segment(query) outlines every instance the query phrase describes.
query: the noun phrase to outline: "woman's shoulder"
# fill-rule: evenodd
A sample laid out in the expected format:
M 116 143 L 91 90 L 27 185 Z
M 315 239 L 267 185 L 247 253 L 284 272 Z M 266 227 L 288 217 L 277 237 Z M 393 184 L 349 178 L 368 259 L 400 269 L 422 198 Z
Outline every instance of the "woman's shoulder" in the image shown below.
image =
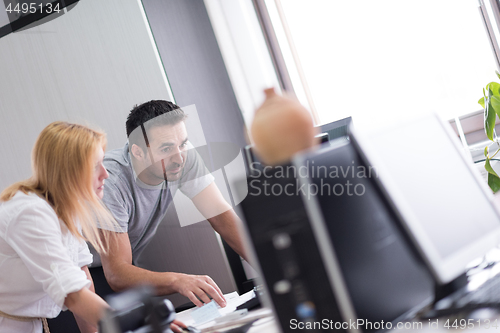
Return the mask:
M 52 208 L 45 200 L 34 193 L 30 193 L 26 194 L 21 191 L 19 191 L 9 200 L 0 203 L 0 215 L 5 214 L 11 216 L 17 215 L 21 213 L 39 213 L 52 215 L 56 216 L 54 211 Z
M 21 191 L 19 191 L 9 200 L 5 202 L 7 203 L 12 202 L 13 204 L 18 205 L 24 205 L 26 204 L 38 206 L 45 206 L 50 207 L 46 200 L 42 198 L 36 194 L 32 192 L 28 193 L 25 193 Z
M 12 233 L 22 234 L 35 231 L 56 234 L 61 232 L 61 227 L 57 215 L 53 209 L 44 199 L 39 197 L 35 194 L 26 194 L 18 191 L 11 199 L 1 203 L 0 208 L 0 237 L 4 238 L 12 237 Z

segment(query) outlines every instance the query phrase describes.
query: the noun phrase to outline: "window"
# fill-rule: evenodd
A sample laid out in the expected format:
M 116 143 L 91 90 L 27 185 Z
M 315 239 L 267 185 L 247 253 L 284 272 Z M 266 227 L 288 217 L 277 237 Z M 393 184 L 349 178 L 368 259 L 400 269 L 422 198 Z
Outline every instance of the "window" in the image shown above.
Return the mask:
M 498 80 L 495 74 L 496 64 L 478 7 L 478 2 L 473 0 L 365 0 L 351 1 L 329 0 L 264 0 L 266 5 L 296 92 L 301 102 L 315 109 L 320 125 L 352 115 L 355 126 L 381 126 L 394 121 L 401 121 L 423 112 L 436 111 L 446 119 L 480 110 L 480 106 L 477 102 L 482 95 L 482 89 L 488 82 Z

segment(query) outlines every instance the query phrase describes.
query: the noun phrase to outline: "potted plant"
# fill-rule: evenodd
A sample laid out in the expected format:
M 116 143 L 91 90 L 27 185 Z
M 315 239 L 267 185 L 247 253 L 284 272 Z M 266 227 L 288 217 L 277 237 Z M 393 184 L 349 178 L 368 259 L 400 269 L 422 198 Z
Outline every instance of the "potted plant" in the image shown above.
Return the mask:
M 491 155 L 489 151 L 489 145 L 486 146 L 484 150 L 485 160 L 485 168 L 488 173 L 488 184 L 494 193 L 500 190 L 500 178 L 496 172 L 492 169 L 490 161 L 500 152 L 500 145 L 499 140 L 495 131 L 495 125 L 497 114 L 500 118 L 500 83 L 494 82 L 489 82 L 483 90 L 483 97 L 478 102 L 484 109 L 484 126 L 487 137 L 496 144 L 496 151 Z M 497 76 L 500 78 L 500 72 L 495 71 Z

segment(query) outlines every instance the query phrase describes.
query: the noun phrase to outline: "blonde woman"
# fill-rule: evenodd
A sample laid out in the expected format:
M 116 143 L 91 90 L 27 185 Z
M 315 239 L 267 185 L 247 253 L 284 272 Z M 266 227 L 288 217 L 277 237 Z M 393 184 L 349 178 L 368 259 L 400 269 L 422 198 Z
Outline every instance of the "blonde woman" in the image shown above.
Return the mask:
M 95 225 L 96 218 L 101 224 L 113 227 L 113 218 L 101 204 L 104 182 L 108 175 L 102 163 L 106 141 L 105 134 L 80 125 L 63 122 L 54 122 L 46 127 L 37 138 L 32 154 L 33 176 L 27 180 L 16 183 L 4 190 L 0 196 L 0 333 L 42 333 L 42 318 L 52 318 L 57 316 L 61 310 L 67 308 L 73 312 L 82 332 L 97 331 L 98 321 L 107 305 L 102 299 L 90 290 L 91 280 L 87 265 L 93 261 L 85 241 L 90 241 L 100 253 L 106 250 Z

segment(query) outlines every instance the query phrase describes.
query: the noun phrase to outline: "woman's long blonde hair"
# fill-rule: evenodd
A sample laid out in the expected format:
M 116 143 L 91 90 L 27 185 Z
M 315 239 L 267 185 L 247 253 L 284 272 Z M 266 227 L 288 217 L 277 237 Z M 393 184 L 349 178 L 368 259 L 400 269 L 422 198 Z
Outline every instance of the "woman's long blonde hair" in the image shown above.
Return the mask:
M 106 144 L 106 137 L 104 132 L 97 131 L 81 125 L 58 121 L 48 125 L 39 135 L 32 152 L 32 166 L 33 174 L 31 178 L 14 184 L 5 189 L 0 195 L 0 201 L 9 201 L 19 190 L 26 194 L 34 193 L 43 198 L 52 206 L 60 220 L 65 224 L 70 232 L 78 238 L 88 240 L 99 253 L 107 253 L 106 245 L 110 242 L 101 240 L 97 226 L 97 220 L 102 228 L 109 230 L 115 230 L 116 223 L 112 216 L 95 193 L 93 187 L 94 158 L 96 150 L 101 147 L 104 151 Z M 83 232 L 83 236 L 79 231 L 75 221 L 79 222 Z M 109 237 L 110 232 L 102 233 L 105 237 Z

